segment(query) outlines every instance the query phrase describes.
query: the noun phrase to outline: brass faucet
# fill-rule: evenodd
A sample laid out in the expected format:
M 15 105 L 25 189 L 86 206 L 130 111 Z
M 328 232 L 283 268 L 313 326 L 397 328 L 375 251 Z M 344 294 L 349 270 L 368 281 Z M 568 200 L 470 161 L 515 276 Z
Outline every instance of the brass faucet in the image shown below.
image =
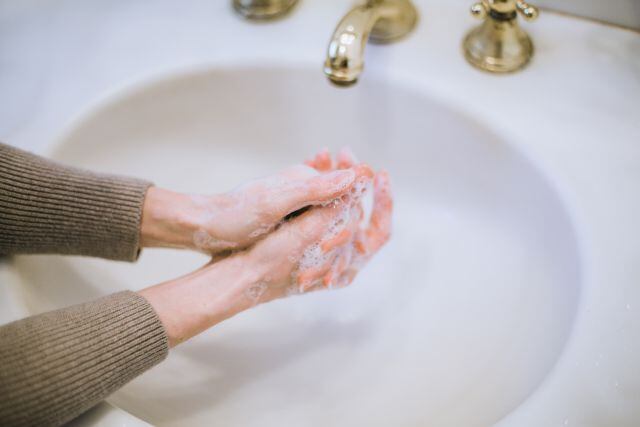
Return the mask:
M 324 66 L 324 71 L 331 82 L 341 86 L 348 86 L 354 84 L 363 70 L 364 60 L 364 51 L 368 38 L 374 43 L 389 43 L 397 40 L 408 34 L 415 26 L 417 19 L 417 13 L 410 0 L 367 0 L 365 4 L 354 8 L 348 12 L 335 29 L 330 41 Z
M 288 13 L 297 2 L 297 0 L 233 0 L 233 6 L 236 11 L 245 18 L 253 20 L 269 20 L 278 18 Z
M 484 19 L 483 23 L 470 31 L 464 39 L 463 46 L 465 57 L 469 63 L 483 70 L 498 73 L 503 73 L 516 71 L 527 65 L 533 54 L 533 44 L 530 38 L 520 27 L 517 18 L 519 12 L 528 22 L 536 19 L 538 15 L 538 9 L 521 0 L 483 0 L 471 6 L 471 12 L 473 16 Z

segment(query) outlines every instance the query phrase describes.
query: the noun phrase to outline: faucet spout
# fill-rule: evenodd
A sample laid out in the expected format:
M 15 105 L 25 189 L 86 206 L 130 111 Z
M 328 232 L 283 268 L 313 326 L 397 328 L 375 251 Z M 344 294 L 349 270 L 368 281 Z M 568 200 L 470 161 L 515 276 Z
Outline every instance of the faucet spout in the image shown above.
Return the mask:
M 369 39 L 374 43 L 389 43 L 397 40 L 408 34 L 415 26 L 417 19 L 417 12 L 409 0 L 368 0 L 365 5 L 358 6 L 349 11 L 337 26 L 331 38 L 323 71 L 332 83 L 342 86 L 349 86 L 356 83 L 364 65 L 364 50 Z

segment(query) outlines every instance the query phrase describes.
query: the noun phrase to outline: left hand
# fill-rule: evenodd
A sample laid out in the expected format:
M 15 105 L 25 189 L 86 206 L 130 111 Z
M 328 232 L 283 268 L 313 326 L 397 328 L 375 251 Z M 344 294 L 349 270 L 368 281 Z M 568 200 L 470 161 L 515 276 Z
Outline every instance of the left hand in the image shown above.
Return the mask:
M 215 254 L 231 250 L 241 250 L 251 245 L 275 228 L 289 214 L 307 206 L 326 204 L 349 193 L 359 174 L 367 173 L 368 168 L 354 167 L 322 173 L 309 166 L 297 165 L 286 169 L 272 176 L 252 181 L 228 193 L 212 195 L 187 195 L 153 187 L 148 190 L 143 209 L 142 228 L 142 247 L 176 247 L 194 249 L 210 254 Z

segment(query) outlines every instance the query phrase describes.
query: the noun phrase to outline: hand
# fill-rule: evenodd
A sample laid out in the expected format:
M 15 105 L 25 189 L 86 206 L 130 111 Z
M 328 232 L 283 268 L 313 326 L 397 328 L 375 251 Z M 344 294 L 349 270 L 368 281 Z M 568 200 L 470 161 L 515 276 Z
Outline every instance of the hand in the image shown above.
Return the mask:
M 142 229 L 142 247 L 176 247 L 193 249 L 212 254 L 246 248 L 274 229 L 289 214 L 307 206 L 325 204 L 348 193 L 354 184 L 357 172 L 354 168 L 323 173 L 304 165 L 299 165 L 284 170 L 276 175 L 253 181 L 227 193 L 209 196 L 199 195 L 187 195 L 153 187 L 148 190 L 143 208 Z
M 391 210 L 392 205 L 386 174 L 377 174 L 374 179 L 375 200 L 371 219 L 366 229 L 361 229 L 362 211 L 358 191 L 343 196 L 339 201 L 323 207 L 316 207 L 301 215 L 288 221 L 247 251 L 234 254 L 217 262 L 208 264 L 199 270 L 184 277 L 149 288 L 140 292 L 154 307 L 165 327 L 171 347 L 242 311 L 261 303 L 287 296 L 351 283 L 358 270 L 389 238 Z M 362 165 L 357 168 L 357 182 L 361 184 L 370 183 L 373 174 L 368 167 Z
M 349 237 L 353 239 L 351 244 L 342 249 L 331 271 L 325 276 L 324 281 L 328 283 L 335 283 L 339 286 L 349 285 L 357 273 L 380 248 L 388 241 L 391 231 L 391 221 L 393 206 L 388 175 L 387 171 L 380 171 L 373 176 L 374 202 L 368 226 L 365 230 L 358 225 Z M 328 150 L 322 150 L 312 159 L 305 161 L 307 165 L 322 173 L 338 170 L 354 168 L 358 162 L 351 150 L 345 147 L 340 150 L 334 160 Z M 359 205 L 360 219 L 362 219 L 363 213 Z
M 389 221 L 371 221 L 367 230 L 361 229 L 363 214 L 361 200 L 365 190 L 371 183 L 375 173 L 366 165 L 351 166 L 357 171 L 356 183 L 350 192 L 326 207 L 314 209 L 300 217 L 286 223 L 272 235 L 259 243 L 247 253 L 253 267 L 262 272 L 258 281 L 249 291 L 249 295 L 258 303 L 294 294 L 303 293 L 324 288 L 340 287 L 351 283 L 359 267 L 363 265 L 364 261 L 380 248 L 389 237 Z M 390 193 L 379 191 L 372 218 L 391 217 Z M 384 235 L 385 239 L 374 243 L 369 240 L 370 235 Z M 379 197 L 384 197 L 387 202 L 381 203 Z M 376 185 L 384 185 L 381 179 Z M 388 226 L 384 231 L 380 226 Z M 257 266 L 263 265 L 262 269 Z

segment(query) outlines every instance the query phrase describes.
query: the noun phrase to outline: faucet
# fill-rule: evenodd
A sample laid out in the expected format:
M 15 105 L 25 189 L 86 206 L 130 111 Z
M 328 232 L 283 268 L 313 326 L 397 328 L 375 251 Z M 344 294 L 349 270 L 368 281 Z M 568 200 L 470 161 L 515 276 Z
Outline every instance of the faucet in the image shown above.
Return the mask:
M 482 24 L 471 30 L 464 39 L 463 46 L 465 57 L 470 64 L 483 70 L 496 73 L 504 73 L 517 71 L 527 65 L 533 55 L 534 48 L 531 39 L 522 29 L 518 23 L 518 13 L 527 21 L 532 21 L 536 19 L 539 13 L 538 9 L 522 0 L 482 0 L 471 7 L 472 16 L 485 20 Z
M 255 20 L 270 20 L 278 18 L 285 15 L 291 10 L 298 0 L 233 0 L 233 7 L 239 14 L 248 19 Z
M 417 22 L 417 12 L 410 0 L 367 0 L 365 4 L 356 7 L 349 11 L 339 23 L 332 36 L 328 47 L 327 56 L 324 66 L 324 72 L 330 81 L 339 86 L 350 86 L 357 82 L 359 76 L 363 70 L 364 60 L 364 51 L 368 38 L 374 43 L 382 44 L 394 42 L 411 32 Z

